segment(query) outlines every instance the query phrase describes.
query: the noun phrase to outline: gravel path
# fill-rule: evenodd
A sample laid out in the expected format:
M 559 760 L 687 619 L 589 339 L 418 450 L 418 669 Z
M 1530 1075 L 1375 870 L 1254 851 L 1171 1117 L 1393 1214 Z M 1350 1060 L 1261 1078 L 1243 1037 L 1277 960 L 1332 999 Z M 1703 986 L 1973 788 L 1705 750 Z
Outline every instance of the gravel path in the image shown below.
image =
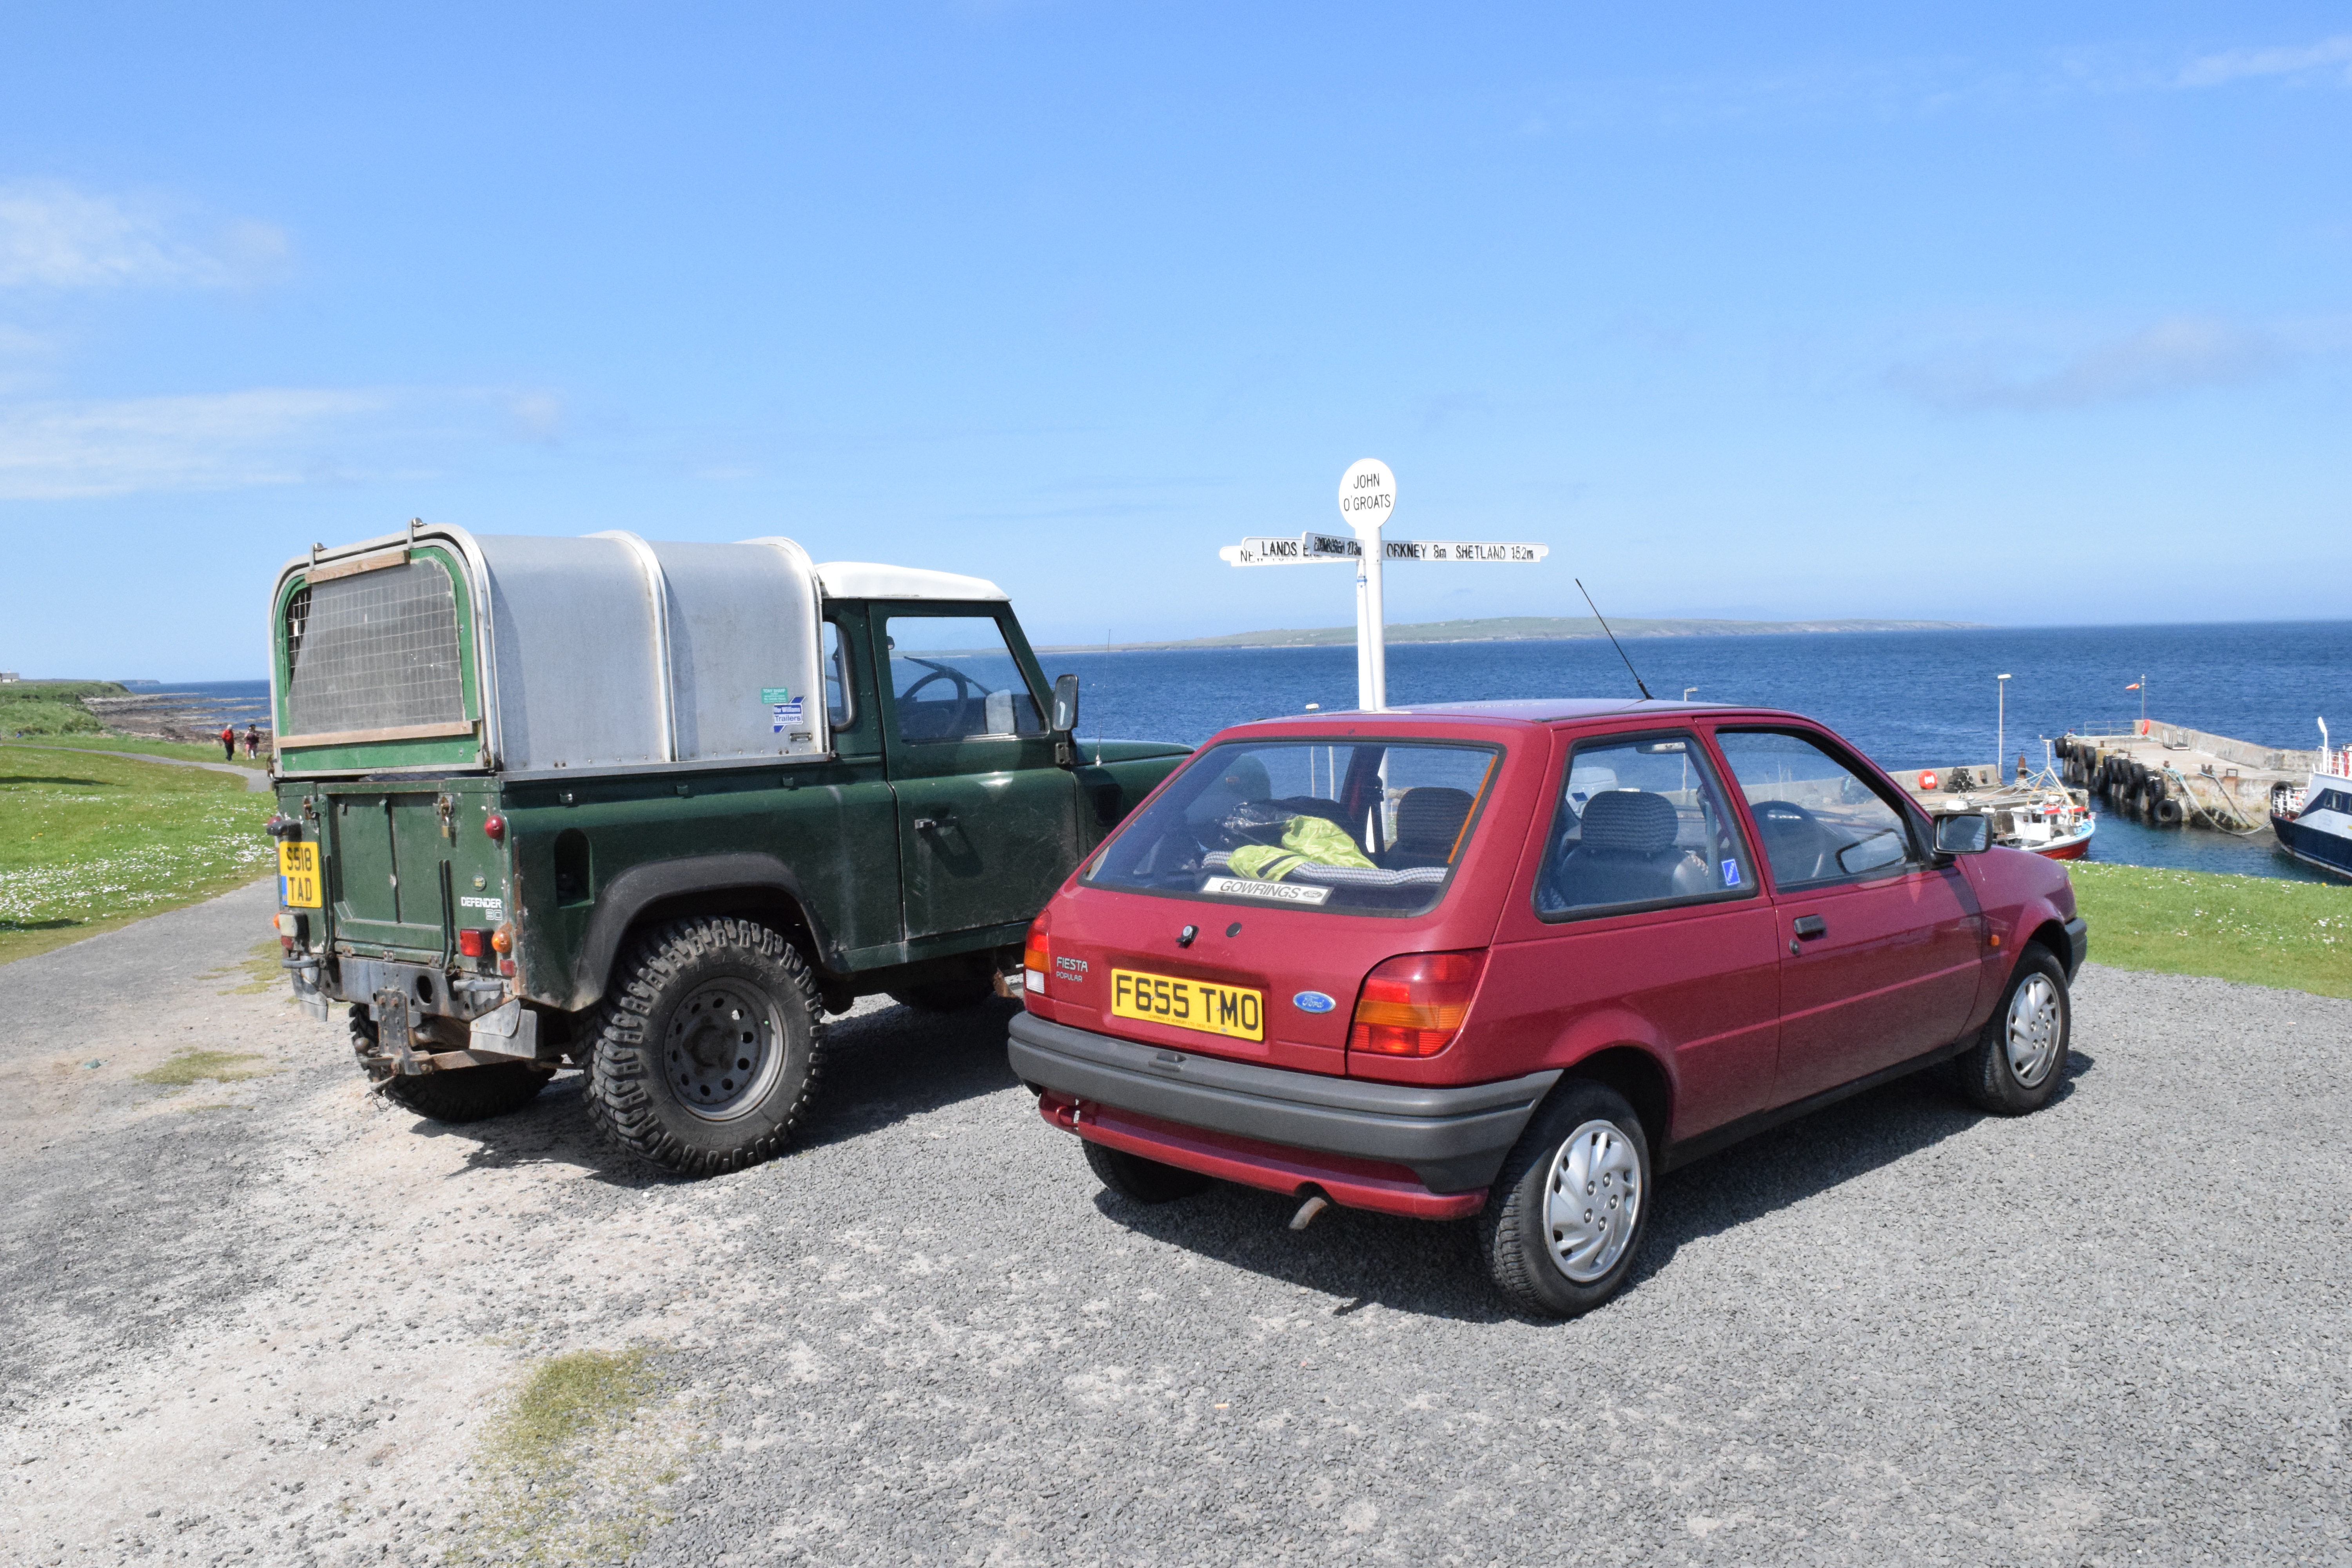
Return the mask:
M 1233 1188 L 1154 1210 L 1107 1197 L 1005 1073 L 998 1010 L 941 1022 L 877 1005 L 842 1023 L 826 1115 L 813 1144 L 770 1166 L 694 1184 L 619 1171 L 591 1143 L 570 1074 L 517 1117 L 463 1130 L 425 1124 L 364 1093 L 336 1031 L 236 984 L 269 911 L 268 884 L 0 969 L 0 1552 L 27 1562 L 426 1563 L 482 1544 L 482 1434 L 536 1357 L 651 1346 L 663 1382 L 619 1468 L 642 1470 L 643 1563 L 2352 1563 L 2345 1414 L 2352 1397 L 2350 1003 L 2194 979 L 2086 971 L 2066 1092 L 2022 1121 L 1979 1118 L 1930 1081 L 1897 1084 L 1663 1179 L 1644 1270 L 1618 1303 L 1573 1325 L 1514 1321 L 1482 1289 L 1460 1231 L 1335 1211 L 1294 1236 L 1285 1201 Z M 165 1091 L 131 1076 L 184 1046 L 257 1054 L 269 1077 Z

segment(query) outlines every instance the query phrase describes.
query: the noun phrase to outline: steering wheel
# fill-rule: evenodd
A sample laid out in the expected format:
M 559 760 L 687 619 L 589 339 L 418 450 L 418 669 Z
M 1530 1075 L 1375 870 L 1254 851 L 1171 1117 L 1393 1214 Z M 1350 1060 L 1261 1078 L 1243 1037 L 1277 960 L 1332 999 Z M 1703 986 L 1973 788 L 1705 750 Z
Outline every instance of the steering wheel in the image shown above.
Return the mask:
M 940 738 L 960 738 L 968 733 L 965 723 L 971 703 L 972 684 L 962 672 L 948 667 L 936 667 L 897 695 L 898 703 L 911 703 L 924 688 L 936 681 L 947 680 L 954 682 L 957 693 L 956 705 L 947 722 L 947 733 Z
M 1787 877 L 1788 881 L 1805 881 L 1831 874 L 1824 865 L 1828 855 L 1823 844 L 1827 837 L 1811 813 L 1799 805 L 1780 798 L 1749 803 L 1750 808 L 1767 842 L 1768 857 L 1771 851 L 1771 840 L 1786 835 L 1791 847 L 1797 847 L 1797 834 L 1803 834 L 1802 844 L 1811 847 L 1813 858 L 1811 866 L 1801 875 Z M 1774 868 L 1777 876 L 1780 869 L 1776 858 Z

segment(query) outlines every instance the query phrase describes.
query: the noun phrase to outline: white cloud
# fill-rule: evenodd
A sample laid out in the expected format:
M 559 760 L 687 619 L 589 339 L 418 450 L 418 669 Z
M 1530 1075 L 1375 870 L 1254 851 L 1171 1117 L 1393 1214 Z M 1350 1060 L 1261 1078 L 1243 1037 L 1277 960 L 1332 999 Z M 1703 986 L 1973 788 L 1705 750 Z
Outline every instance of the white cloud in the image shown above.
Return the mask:
M 434 472 L 503 460 L 495 455 L 501 442 L 546 447 L 560 443 L 564 405 L 553 393 L 509 388 L 389 387 L 340 389 L 295 387 L 102 400 L 0 400 L 0 500 L 61 499 L 346 481 Z
M 2352 86 L 2352 33 L 2303 46 L 2234 49 L 2193 60 L 2179 75 L 2179 85 L 2185 87 L 2212 86 L 2252 78 L 2308 75 L 2315 72 L 2332 71 Z
M 258 389 L 240 392 L 68 404 L 0 405 L 0 499 L 53 499 L 288 484 L 318 477 L 325 447 L 363 416 L 379 415 L 395 400 L 388 392 L 313 389 Z
M 2021 353 L 2011 347 L 1979 345 L 1898 363 L 1885 376 L 1895 389 L 1948 411 L 2006 410 L 2038 411 L 2080 407 L 2253 381 L 2281 369 L 2303 346 L 2277 334 L 2209 317 L 2179 316 L 2163 320 L 2130 332 L 2060 353 Z
M 272 226 L 246 219 L 200 227 L 169 205 L 150 199 L 90 194 L 55 181 L 0 182 L 0 287 L 68 289 L 143 286 L 219 287 L 253 282 L 283 260 L 287 250 L 286 236 Z

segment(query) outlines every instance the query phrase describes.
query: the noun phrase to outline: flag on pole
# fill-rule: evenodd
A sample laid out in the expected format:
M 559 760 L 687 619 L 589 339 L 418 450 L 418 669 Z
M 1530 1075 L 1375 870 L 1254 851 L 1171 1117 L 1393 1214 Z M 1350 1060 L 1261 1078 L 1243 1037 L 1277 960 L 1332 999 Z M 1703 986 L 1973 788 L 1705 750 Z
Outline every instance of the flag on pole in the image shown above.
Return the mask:
M 2126 691 L 2141 689 L 2140 683 L 2131 683 L 2126 687 Z

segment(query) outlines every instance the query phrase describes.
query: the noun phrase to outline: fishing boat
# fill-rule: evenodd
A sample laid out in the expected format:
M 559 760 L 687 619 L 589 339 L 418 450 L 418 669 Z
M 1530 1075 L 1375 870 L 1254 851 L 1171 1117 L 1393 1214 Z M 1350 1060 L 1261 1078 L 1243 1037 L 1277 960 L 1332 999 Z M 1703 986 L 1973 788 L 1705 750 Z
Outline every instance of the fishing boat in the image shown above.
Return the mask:
M 1912 791 L 1931 814 L 1940 816 L 1975 814 L 1990 817 L 1993 842 L 2059 860 L 2080 859 L 2086 854 L 2097 825 L 2087 791 L 2065 785 L 2052 764 L 2037 774 L 2026 774 L 2021 767 L 2015 782 L 2003 782 L 1995 769 L 1963 767 L 1920 772 Z
M 2272 826 L 2281 847 L 2294 858 L 2340 876 L 2352 877 L 2352 747 L 2335 749 L 2330 745 L 2326 724 L 2321 721 L 2320 766 L 2313 771 L 2301 790 L 2284 783 L 2273 787 L 2270 813 Z

